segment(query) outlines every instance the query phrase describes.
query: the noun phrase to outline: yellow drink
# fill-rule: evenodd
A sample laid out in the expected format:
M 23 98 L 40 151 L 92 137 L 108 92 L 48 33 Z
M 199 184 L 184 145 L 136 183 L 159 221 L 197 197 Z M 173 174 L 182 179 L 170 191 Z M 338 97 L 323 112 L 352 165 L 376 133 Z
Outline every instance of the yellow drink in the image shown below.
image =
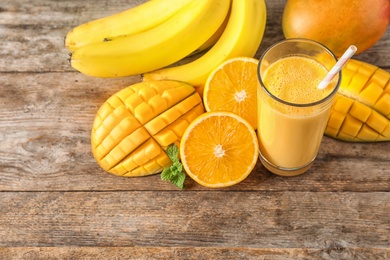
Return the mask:
M 269 66 L 266 71 L 263 78 L 263 82 L 271 94 L 286 102 L 298 104 L 306 104 L 318 101 L 329 95 L 332 89 L 331 88 L 319 89 L 317 87 L 318 85 L 325 77 L 328 72 L 326 68 L 313 59 L 299 56 L 292 56 L 278 60 Z
M 265 167 L 276 174 L 290 176 L 300 174 L 309 169 L 318 152 L 329 115 L 332 99 L 338 82 L 336 81 L 323 90 L 317 89 L 318 85 L 328 72 L 327 68 L 321 63 L 309 56 L 298 55 L 294 56 L 289 55 L 267 63 L 262 68 L 260 65 L 260 81 L 263 88 L 259 90 L 258 133 L 260 152 L 260 158 Z

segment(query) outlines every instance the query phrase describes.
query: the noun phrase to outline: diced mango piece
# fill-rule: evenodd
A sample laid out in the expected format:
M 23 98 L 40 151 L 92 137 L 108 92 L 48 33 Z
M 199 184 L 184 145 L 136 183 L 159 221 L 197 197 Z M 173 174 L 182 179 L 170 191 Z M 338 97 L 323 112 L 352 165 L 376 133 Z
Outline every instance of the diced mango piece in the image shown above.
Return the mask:
M 350 83 L 348 86 L 347 90 L 354 94 L 358 95 L 362 91 L 369 79 L 370 78 L 366 75 L 362 74 L 355 74 Z
M 390 118 L 390 94 L 386 93 L 377 101 L 377 102 L 375 105 L 375 109 L 380 113 L 387 117 L 389 120 Z
M 328 122 L 328 126 L 329 126 L 334 129 L 340 129 L 345 119 L 345 116 L 346 114 L 341 113 L 335 110 L 332 110 Z
M 337 138 L 344 141 L 348 141 L 352 142 L 357 141 L 357 140 L 355 136 L 349 135 L 343 132 L 339 132 L 337 136 Z
M 126 177 L 143 176 L 157 173 L 170 166 L 172 162 L 164 150 L 171 144 L 179 145 L 181 137 L 191 121 L 204 112 L 203 103 L 195 88 L 185 83 L 177 81 L 162 80 L 160 81 L 151 81 L 138 83 L 121 90 L 112 96 L 102 105 L 97 114 L 92 129 L 91 142 L 94 157 L 103 169 L 113 174 Z
M 390 123 L 389 120 L 382 115 L 375 111 L 373 111 L 373 112 L 367 120 L 366 122 L 367 124 L 368 125 L 375 130 L 380 133 L 382 133 L 389 124 Z
M 190 96 L 180 102 L 180 103 L 169 109 L 168 109 L 161 114 L 157 116 L 149 122 L 145 124 L 145 127 L 151 135 L 153 135 L 160 131 L 161 129 L 170 124 L 181 116 L 189 111 L 194 107 L 199 104 L 203 102 L 202 101 L 200 97 L 197 93 L 195 93 Z
M 128 173 L 127 169 L 122 165 L 124 164 L 120 164 L 116 166 L 115 167 L 110 169 L 110 173 L 116 175 L 120 176 L 124 176 L 127 172 Z
M 349 113 L 349 111 L 352 106 L 354 102 L 354 100 L 348 97 L 341 95 L 338 93 L 337 92 L 335 99 L 333 107 L 334 110 L 339 112 L 345 114 Z
M 383 89 L 385 88 L 387 83 L 388 83 L 390 79 L 388 75 L 390 73 L 380 68 L 378 68 L 367 83 L 367 85 L 371 83 L 371 82 L 375 82 L 376 83 Z
M 377 140 L 379 136 L 378 132 L 377 132 L 368 126 L 364 124 L 361 129 L 359 133 L 357 134 L 357 138 L 361 140 L 370 140 L 375 141 Z
M 357 134 L 360 130 L 363 124 L 362 122 L 356 119 L 348 114 L 346 116 L 340 132 L 344 133 L 351 136 L 356 136 Z
M 126 138 L 129 135 L 133 133 L 137 129 L 141 127 L 141 126 L 138 122 L 133 116 L 130 116 L 125 118 L 118 124 L 113 128 L 109 135 L 108 135 L 103 139 L 100 140 L 101 143 L 95 146 L 94 152 L 96 157 L 101 159 L 102 158 L 110 151 L 116 146 L 119 145 L 119 142 Z M 100 137 L 97 134 L 94 138 L 95 139 Z
M 127 98 L 133 94 L 135 93 L 135 92 L 134 88 L 124 88 L 116 93 L 116 94 L 111 96 L 106 102 L 110 103 L 113 107 L 119 106 L 119 104 L 115 104 L 111 102 L 112 99 L 116 99 L 120 100 L 121 103 L 125 104 Z
M 387 142 L 390 138 L 389 139 L 390 135 L 390 122 L 380 134 L 379 139 L 386 141 L 384 140 L 387 140 Z
M 118 105 L 114 107 L 109 102 L 105 102 L 100 109 L 100 113 L 98 114 L 100 119 L 100 121 L 95 121 L 94 127 L 96 128 L 99 127 L 102 122 L 105 119 L 115 110 L 115 108 L 119 106 L 120 105 Z M 112 101 L 114 100 L 118 100 L 117 98 L 113 98 Z
M 200 114 L 201 114 L 204 109 L 202 104 L 199 104 L 189 111 L 159 132 L 154 135 L 153 137 L 162 147 L 166 147 L 170 144 L 181 140 L 182 135 L 184 131 L 195 118 Z
M 117 164 L 129 154 L 133 151 L 139 146 L 149 139 L 149 135 L 145 129 L 141 127 L 137 129 L 129 135 L 119 142 L 119 144 L 109 151 L 105 157 L 101 159 L 101 163 L 105 166 L 104 168 L 108 170 L 115 166 Z M 100 159 L 99 157 L 95 159 Z
M 142 100 L 146 101 L 154 98 L 160 95 L 159 94 L 153 87 L 142 87 L 137 89 L 136 95 L 140 97 Z
M 160 153 L 158 152 L 161 151 L 161 148 L 157 146 L 159 145 L 150 146 L 146 145 L 145 149 L 143 146 L 139 147 L 144 149 L 137 149 L 136 152 L 131 153 L 134 162 L 139 165 L 143 165 L 144 164 L 152 158 L 153 158 Z M 150 139 L 148 139 L 148 140 L 145 144 L 151 143 L 155 144 L 154 140 Z
M 112 113 L 108 114 L 106 118 L 102 120 L 101 121 L 102 117 L 99 117 L 98 122 L 97 120 L 94 124 L 94 134 L 91 139 L 92 141 L 93 146 L 97 147 L 106 137 L 110 134 L 112 125 L 117 125 L 121 122 L 123 118 L 130 116 L 132 116 L 130 112 L 122 105 L 119 106 L 113 110 L 109 109 Z M 107 112 L 104 110 L 108 107 L 103 107 L 105 108 L 101 109 L 102 113 L 103 113 Z M 98 126 L 97 123 L 101 123 Z
M 359 102 L 355 101 L 349 112 L 353 117 L 363 122 L 366 122 L 372 111 L 372 109 L 365 105 Z
M 151 121 L 144 125 L 144 126 L 148 131 L 151 135 L 154 135 L 163 129 L 173 121 L 177 120 L 181 115 L 178 110 L 172 108 L 162 114 L 151 120 Z
M 163 150 L 161 153 L 151 160 L 143 164 L 132 170 L 127 172 L 123 175 L 121 176 L 128 177 L 144 176 L 161 172 L 164 169 L 172 165 L 172 162 Z
M 378 68 L 377 66 L 368 63 L 362 62 L 361 61 L 360 66 L 357 71 L 359 75 L 360 74 L 364 75 L 368 78 L 372 78 L 371 77 L 375 72 Z
M 389 81 L 384 89 L 385 93 L 389 93 L 390 95 L 390 79 Z
M 119 164 L 122 164 L 127 171 L 125 174 L 128 172 L 132 172 L 135 169 L 146 164 L 147 163 L 153 160 L 162 153 L 163 153 L 163 155 L 167 156 L 160 146 L 152 139 L 148 139 L 148 140 L 131 153 Z M 159 167 L 161 167 L 160 164 Z
M 142 103 L 135 107 L 133 111 L 134 116 L 138 119 L 141 124 L 144 124 L 151 120 L 155 116 L 159 114 L 159 112 L 163 112 L 162 111 L 167 108 L 165 107 L 156 113 L 153 110 L 147 103 Z
M 342 71 L 342 80 L 340 84 L 340 87 L 347 88 L 349 85 L 352 79 L 356 72 L 348 67 L 344 67 Z
M 325 133 L 329 136 L 336 137 L 339 131 L 337 127 L 337 129 L 329 126 L 328 124 L 325 131 Z
M 161 82 L 161 85 L 157 84 L 157 86 L 155 82 L 142 82 L 136 84 L 132 86 L 134 89 L 134 93 L 130 95 L 126 98 L 126 106 L 140 122 L 142 124 L 146 123 L 166 110 L 172 107 L 183 100 L 188 96 L 195 92 L 195 90 L 192 86 L 178 82 L 172 82 L 169 84 L 164 83 L 166 82 Z M 148 90 L 144 90 L 145 87 Z M 148 88 L 152 88 L 151 90 Z
M 348 68 L 353 71 L 357 72 L 359 68 L 363 65 L 363 62 L 358 60 L 352 59 L 345 65 L 345 68 Z
M 366 86 L 364 90 L 360 93 L 360 95 L 362 102 L 363 102 L 370 106 L 374 106 L 377 101 L 382 94 L 383 90 L 377 83 L 373 82 L 370 85 Z
M 325 132 L 326 135 L 345 141 L 356 142 L 390 141 L 390 73 L 371 64 L 351 59 L 347 63 L 343 70 L 343 75 L 339 90 L 335 97 L 334 103 L 332 106 L 330 115 Z

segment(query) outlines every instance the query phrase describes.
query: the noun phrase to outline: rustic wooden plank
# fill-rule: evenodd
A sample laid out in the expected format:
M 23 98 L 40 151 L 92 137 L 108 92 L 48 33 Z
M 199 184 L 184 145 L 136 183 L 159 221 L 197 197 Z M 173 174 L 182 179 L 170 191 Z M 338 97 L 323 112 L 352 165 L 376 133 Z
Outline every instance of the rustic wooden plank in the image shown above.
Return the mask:
M 369 259 L 386 260 L 390 257 L 390 249 L 366 248 L 347 248 L 334 245 L 325 249 L 299 248 L 274 248 L 270 249 L 256 248 L 241 248 L 191 247 L 91 247 L 28 247 L 0 248 L 0 258 L 5 259 L 18 259 L 25 260 L 48 259 L 53 260 L 57 259 L 62 260 L 85 259 L 103 259 L 107 260 L 114 259 L 127 259 L 148 260 L 153 259 L 157 260 L 162 259 L 184 259 L 189 260 L 193 259 L 202 260 L 207 260 L 211 259 L 216 260 L 226 260 L 245 259 L 249 260 L 268 259 L 278 260 L 301 259 L 326 259 L 330 260 L 337 259 L 344 259 L 365 260 Z
M 238 247 L 259 248 L 311 248 L 315 249 L 342 248 L 367 248 L 390 249 L 390 237 L 390 194 L 386 192 L 356 193 L 342 192 L 338 193 L 306 192 L 227 192 L 222 191 L 174 192 L 170 191 L 152 192 L 138 192 L 3 192 L 0 198 L 0 247 L 56 247 L 60 246 L 141 247 L 157 246 L 162 247 L 215 247 L 234 248 Z
M 67 71 L 73 71 L 67 60 L 69 57 L 68 52 L 64 47 L 64 39 L 68 31 L 79 24 L 125 10 L 146 1 L 147 0 L 127 1 L 99 1 L 99 5 L 94 1 L 54 1 L 44 0 L 28 2 L 23 0 L 11 1 L 6 0 L 2 2 L 0 13 L 0 33 L 2 40 L 0 43 L 0 72 L 5 71 L 22 72 Z
M 135 6 L 147 1 L 148 0 L 133 0 L 129 1 L 123 0 L 102 0 L 98 2 L 91 0 L 86 0 L 82 2 L 78 1 L 62 1 L 40 0 L 36 1 L 14 0 L 3 0 L 1 5 L 0 14 L 0 24 L 15 25 L 43 25 L 54 26 L 60 24 L 64 26 L 76 26 L 82 23 L 116 13 Z
M 63 28 L 54 28 L 43 25 L 44 26 L 35 26 L 1 25 L 0 23 L 0 34 L 2 38 L 0 42 L 0 72 L 30 72 L 32 73 L 48 71 L 71 71 L 72 69 L 68 61 L 69 57 L 68 51 L 63 47 L 64 37 L 67 30 Z
M 74 71 L 67 61 L 68 53 L 63 46 L 63 39 L 70 29 L 84 22 L 123 10 L 147 0 L 82 1 L 20 0 L 3 0 L 0 9 L 0 144 L 0 259 L 235 259 L 390 259 L 390 152 L 390 142 L 360 144 L 346 143 L 325 137 L 316 163 L 308 173 L 294 178 L 279 177 L 269 173 L 259 163 L 249 177 L 238 185 L 220 190 L 206 189 L 187 178 L 184 191 L 179 191 L 173 186 L 160 180 L 158 175 L 142 178 L 121 178 L 108 174 L 98 167 L 91 154 L 89 142 L 90 129 L 97 109 L 109 96 L 125 86 L 140 81 L 139 76 L 116 79 L 99 79 L 88 77 Z M 268 19 L 264 39 L 256 55 L 257 59 L 272 44 L 283 39 L 281 23 L 282 10 L 286 0 L 267 0 Z M 390 34 L 389 29 L 383 38 L 373 47 L 356 58 L 390 70 L 389 56 Z

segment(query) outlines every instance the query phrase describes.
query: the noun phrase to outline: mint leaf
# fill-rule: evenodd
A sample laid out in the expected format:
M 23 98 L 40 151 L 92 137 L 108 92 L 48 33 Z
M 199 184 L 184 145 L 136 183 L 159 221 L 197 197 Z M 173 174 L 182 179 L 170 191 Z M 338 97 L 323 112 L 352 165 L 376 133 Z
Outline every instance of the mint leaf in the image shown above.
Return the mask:
M 166 152 L 168 156 L 171 160 L 173 163 L 171 166 L 163 170 L 161 174 L 161 179 L 165 181 L 169 181 L 181 189 L 183 189 L 184 183 L 186 176 L 185 172 L 184 174 L 182 163 L 181 165 L 178 155 L 179 157 L 179 148 L 174 144 L 172 144 L 167 147 Z
M 172 161 L 173 162 L 178 162 L 179 160 L 178 155 L 179 157 L 179 148 L 173 143 L 174 144 L 170 144 L 167 148 L 166 152 L 168 156 Z
M 178 172 L 171 180 L 172 183 L 182 190 L 184 186 L 184 183 L 186 176 L 184 172 Z

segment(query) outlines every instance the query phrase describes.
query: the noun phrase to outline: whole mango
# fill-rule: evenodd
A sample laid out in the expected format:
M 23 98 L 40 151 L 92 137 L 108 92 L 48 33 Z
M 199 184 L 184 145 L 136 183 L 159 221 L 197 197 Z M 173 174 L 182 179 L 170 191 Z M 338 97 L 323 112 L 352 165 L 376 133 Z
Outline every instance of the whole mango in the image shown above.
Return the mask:
M 178 146 L 185 129 L 195 118 L 204 112 L 204 108 L 201 98 L 192 85 L 176 81 L 162 80 L 136 83 L 121 90 L 107 99 L 98 111 L 93 124 L 91 138 L 92 152 L 99 165 L 108 172 L 116 175 L 129 177 L 149 175 L 161 172 L 173 163 L 165 151 L 168 146 L 174 143 Z
M 308 38 L 319 42 L 323 44 L 333 51 L 335 55 L 340 57 L 349 46 L 353 44 L 358 47 L 356 54 L 365 51 L 379 41 L 386 31 L 390 21 L 390 0 L 288 0 L 283 11 L 282 26 L 285 38 Z

